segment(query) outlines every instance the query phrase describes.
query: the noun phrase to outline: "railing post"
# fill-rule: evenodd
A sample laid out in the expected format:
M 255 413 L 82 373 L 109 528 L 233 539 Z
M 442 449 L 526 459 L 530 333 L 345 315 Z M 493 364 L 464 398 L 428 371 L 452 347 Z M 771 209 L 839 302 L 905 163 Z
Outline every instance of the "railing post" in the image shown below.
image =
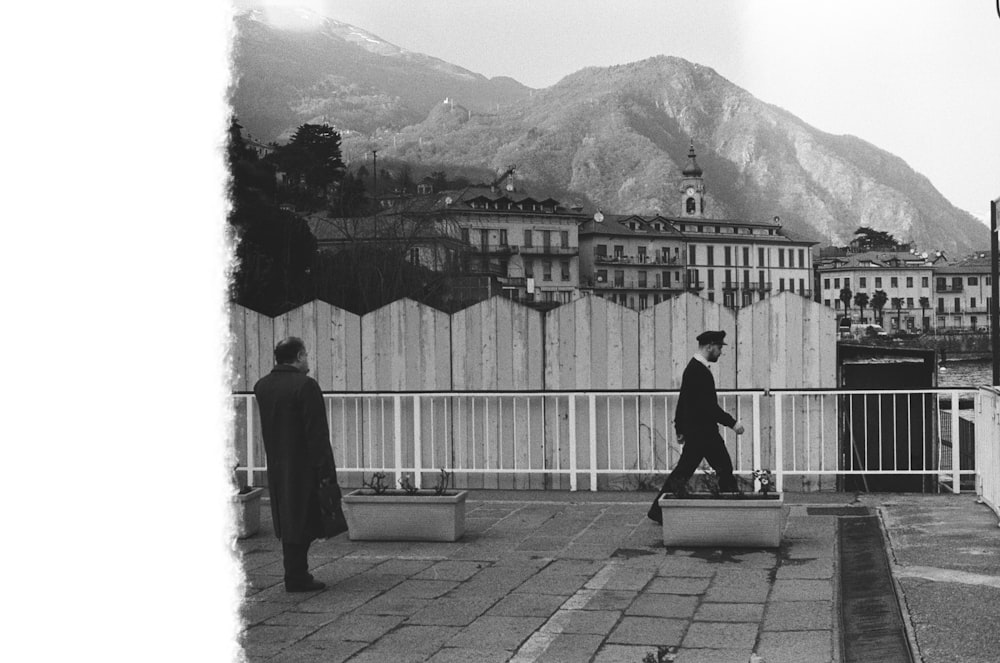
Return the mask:
M 958 494 L 960 490 L 961 477 L 960 472 L 960 461 L 961 457 L 960 448 L 959 413 L 959 399 L 957 391 L 953 391 L 951 397 L 951 414 L 952 448 L 952 469 L 953 493 Z
M 417 489 L 422 488 L 422 452 L 421 429 L 421 415 L 420 396 L 414 393 L 413 398 L 413 415 L 414 437 L 414 484 Z
M 763 469 L 761 465 L 761 436 L 760 413 L 760 402 L 761 394 L 756 393 L 752 395 L 753 436 L 752 445 L 753 461 L 753 465 L 752 470 L 758 470 Z M 756 494 L 760 489 L 760 483 L 758 479 L 754 477 L 754 490 Z
M 576 421 L 576 413 L 575 396 L 570 393 L 568 407 L 569 429 L 570 476 L 570 490 L 574 492 L 578 490 L 577 466 Z
M 394 447 L 395 481 L 394 483 L 397 487 L 402 475 L 402 423 L 401 396 L 393 395 L 394 413 Z
M 589 412 L 590 444 L 589 452 L 590 462 L 590 487 L 591 491 L 597 491 L 597 455 L 596 416 L 596 397 L 593 393 L 588 396 Z
M 781 394 L 776 394 L 774 397 L 775 408 L 774 406 L 775 418 L 774 424 L 775 436 L 775 462 L 776 466 L 775 473 L 775 489 L 780 494 L 783 490 L 783 407 Z
M 253 395 L 249 395 L 245 397 L 247 403 L 246 410 L 247 422 L 246 426 L 247 434 L 246 438 L 247 458 L 247 485 L 251 487 L 255 486 L 254 479 L 254 467 L 255 461 L 253 413 L 254 411 L 254 403 L 255 399 Z

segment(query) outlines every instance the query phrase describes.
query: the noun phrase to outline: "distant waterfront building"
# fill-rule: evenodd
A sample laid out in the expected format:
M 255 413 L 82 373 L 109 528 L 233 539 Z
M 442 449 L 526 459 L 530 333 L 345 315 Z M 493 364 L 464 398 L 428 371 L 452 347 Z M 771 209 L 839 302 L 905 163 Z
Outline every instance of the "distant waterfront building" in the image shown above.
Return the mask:
M 936 255 L 928 257 L 905 251 L 871 251 L 860 253 L 850 253 L 844 256 L 824 259 L 817 263 L 819 298 L 822 304 L 858 321 L 873 321 L 875 312 L 869 304 L 877 291 L 885 292 L 887 300 L 881 316 L 888 330 L 905 329 L 909 331 L 931 328 L 932 277 L 935 263 L 944 261 L 943 256 Z M 855 297 L 859 293 L 868 294 L 869 305 L 862 311 L 854 305 Z M 851 289 L 851 304 L 846 308 L 840 298 L 843 288 Z
M 991 259 L 989 254 L 979 254 L 961 261 L 934 269 L 934 312 L 937 328 L 941 330 L 963 329 L 968 330 L 988 330 L 990 326 L 990 315 L 993 304 L 991 293 L 992 289 Z

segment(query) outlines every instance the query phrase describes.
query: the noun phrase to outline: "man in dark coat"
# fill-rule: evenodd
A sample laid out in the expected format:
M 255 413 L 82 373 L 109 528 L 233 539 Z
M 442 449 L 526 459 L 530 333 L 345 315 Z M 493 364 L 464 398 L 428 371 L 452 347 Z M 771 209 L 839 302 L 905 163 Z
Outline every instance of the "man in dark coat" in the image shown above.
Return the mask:
M 686 484 L 703 459 L 707 459 L 718 476 L 720 490 L 724 492 L 735 492 L 738 488 L 733 472 L 732 460 L 718 429 L 718 424 L 730 427 L 739 435 L 744 432 L 744 425 L 719 407 L 714 379 L 709 367 L 720 359 L 726 331 L 706 331 L 698 336 L 699 350 L 689 362 L 684 371 L 674 420 L 678 441 L 683 447 L 681 457 L 648 511 L 648 517 L 658 523 L 662 523 L 662 513 L 657 501 L 661 495 L 670 492 L 682 497 L 687 492 Z
M 261 429 L 267 460 L 268 485 L 275 534 L 282 540 L 285 591 L 300 592 L 321 590 L 326 584 L 315 580 L 308 570 L 307 553 L 312 540 L 323 536 L 317 489 L 320 480 L 326 478 L 336 481 L 336 468 L 330 444 L 326 410 L 321 390 L 316 381 L 308 376 L 308 355 L 302 339 L 290 337 L 279 342 L 274 351 L 275 366 L 271 372 L 255 384 L 254 391 L 259 409 Z

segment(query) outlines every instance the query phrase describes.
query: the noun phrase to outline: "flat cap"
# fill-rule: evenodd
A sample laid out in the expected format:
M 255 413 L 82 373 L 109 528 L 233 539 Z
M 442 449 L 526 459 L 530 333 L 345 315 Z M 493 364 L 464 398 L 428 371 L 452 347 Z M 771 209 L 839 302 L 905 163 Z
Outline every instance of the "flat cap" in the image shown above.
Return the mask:
M 707 345 L 712 344 L 727 345 L 724 340 L 726 333 L 725 331 L 705 331 L 696 337 L 696 339 L 700 345 Z

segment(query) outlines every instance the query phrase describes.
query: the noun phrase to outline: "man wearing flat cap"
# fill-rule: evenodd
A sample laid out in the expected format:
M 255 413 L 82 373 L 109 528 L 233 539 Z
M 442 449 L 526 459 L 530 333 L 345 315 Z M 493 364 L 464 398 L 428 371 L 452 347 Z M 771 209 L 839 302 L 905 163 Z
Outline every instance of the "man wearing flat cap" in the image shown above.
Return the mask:
M 682 497 L 687 491 L 686 484 L 703 459 L 707 459 L 718 476 L 720 490 L 724 492 L 735 492 L 737 488 L 731 457 L 718 430 L 720 424 L 733 429 L 737 435 L 744 433 L 744 425 L 719 407 L 714 378 L 710 370 L 711 364 L 717 362 L 725 344 L 726 331 L 706 331 L 696 337 L 700 347 L 684 370 L 674 421 L 679 443 L 683 445 L 682 454 L 676 466 L 666 480 L 648 512 L 648 517 L 658 523 L 662 522 L 662 514 L 657 502 L 661 495 L 670 492 Z

